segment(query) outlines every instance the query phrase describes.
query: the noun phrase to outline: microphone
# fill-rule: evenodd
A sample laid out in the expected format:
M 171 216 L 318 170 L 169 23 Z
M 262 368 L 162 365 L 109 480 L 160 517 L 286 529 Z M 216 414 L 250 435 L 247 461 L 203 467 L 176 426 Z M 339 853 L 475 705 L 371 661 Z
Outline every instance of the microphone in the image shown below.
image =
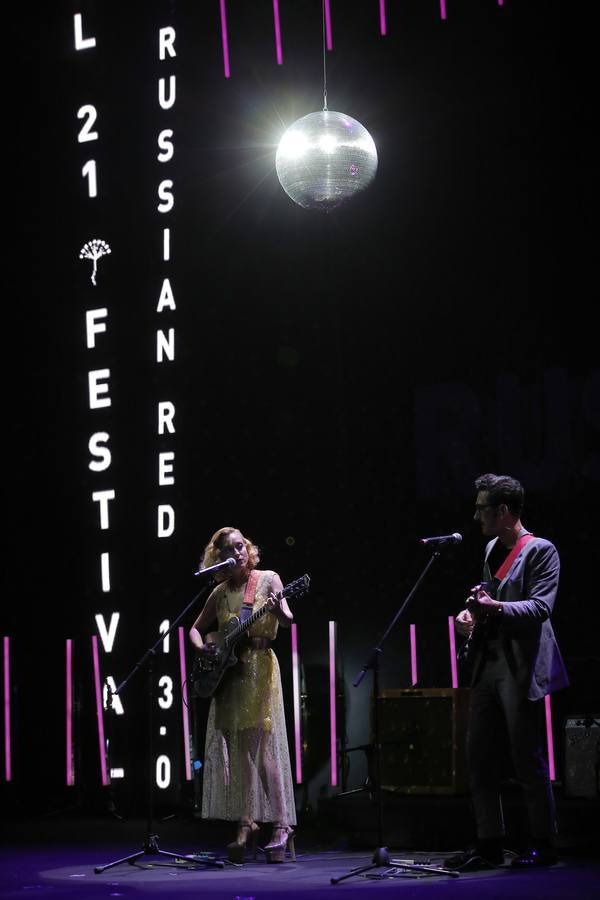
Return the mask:
M 219 570 L 228 567 L 232 567 L 236 565 L 236 562 L 234 558 L 229 558 L 222 562 L 206 568 L 200 569 L 193 574 L 196 576 L 205 575 Z
M 448 543 L 455 544 L 461 543 L 463 539 L 461 534 L 456 532 L 448 535 L 445 535 L 421 538 L 418 543 L 425 545 L 439 545 Z

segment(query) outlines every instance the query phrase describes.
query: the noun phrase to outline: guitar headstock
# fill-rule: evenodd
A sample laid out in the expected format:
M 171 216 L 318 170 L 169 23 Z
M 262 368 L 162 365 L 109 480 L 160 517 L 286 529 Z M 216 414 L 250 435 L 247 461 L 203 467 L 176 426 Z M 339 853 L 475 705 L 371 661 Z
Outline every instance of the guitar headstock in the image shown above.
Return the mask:
M 310 577 L 306 574 L 291 582 L 285 586 L 281 593 L 281 598 L 286 597 L 299 596 L 309 591 Z

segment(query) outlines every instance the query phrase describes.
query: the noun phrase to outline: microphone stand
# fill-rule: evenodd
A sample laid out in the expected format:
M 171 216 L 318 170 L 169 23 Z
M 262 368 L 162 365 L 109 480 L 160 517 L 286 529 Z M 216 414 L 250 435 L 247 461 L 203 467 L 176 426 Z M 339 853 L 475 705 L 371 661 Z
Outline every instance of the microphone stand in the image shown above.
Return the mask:
M 376 778 L 375 791 L 378 812 L 377 823 L 378 845 L 369 864 L 355 868 L 340 877 L 330 879 L 330 884 L 336 884 L 346 879 L 372 869 L 384 866 L 396 866 L 400 869 L 420 873 L 446 874 L 455 877 L 460 873 L 453 870 L 423 864 L 409 863 L 405 860 L 399 861 L 390 860 L 389 850 L 383 843 L 383 802 L 381 786 L 381 748 L 379 708 L 380 696 L 379 684 L 380 660 L 384 643 L 421 583 L 432 564 L 440 555 L 440 551 L 435 549 L 413 587 L 403 602 L 385 631 L 378 645 L 374 647 L 370 656 L 353 682 L 353 687 L 358 687 L 368 670 L 373 671 L 373 693 L 374 697 L 373 722 L 375 749 Z
M 188 604 L 176 618 L 168 629 L 143 655 L 131 671 L 109 696 L 111 704 L 113 695 L 119 695 L 136 673 L 145 665 L 147 674 L 147 697 L 148 701 L 147 728 L 148 779 L 147 784 L 147 837 L 141 849 L 124 857 L 94 868 L 94 873 L 99 874 L 121 863 L 133 864 L 144 855 L 156 855 L 184 861 L 198 865 L 210 866 L 216 868 L 224 868 L 224 862 L 211 853 L 185 854 L 163 850 L 158 847 L 158 835 L 154 833 L 153 822 L 153 788 L 152 784 L 153 768 L 153 701 L 154 697 L 153 686 L 153 663 L 156 649 L 187 614 L 200 598 L 204 597 L 213 585 L 209 582 Z M 219 564 L 196 573 L 196 575 L 208 573 L 229 564 L 229 560 L 226 564 Z

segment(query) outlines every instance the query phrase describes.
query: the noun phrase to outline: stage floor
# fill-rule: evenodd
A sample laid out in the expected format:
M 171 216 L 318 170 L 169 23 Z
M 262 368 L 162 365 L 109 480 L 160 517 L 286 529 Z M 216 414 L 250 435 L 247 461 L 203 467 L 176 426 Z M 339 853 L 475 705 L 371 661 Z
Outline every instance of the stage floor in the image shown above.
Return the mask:
M 249 858 L 242 867 L 225 863 L 222 869 L 146 851 L 134 865 L 124 861 L 98 874 L 93 870 L 142 850 L 148 838 L 146 821 L 119 822 L 108 817 L 97 819 L 67 814 L 36 822 L 2 823 L 5 838 L 0 855 L 0 896 L 5 900 L 28 896 L 85 900 L 89 898 L 142 896 L 179 898 L 200 896 L 233 900 L 294 900 L 348 894 L 372 897 L 381 892 L 388 896 L 453 898 L 497 898 L 509 895 L 514 900 L 542 897 L 546 900 L 584 900 L 600 895 L 600 862 L 588 849 L 564 848 L 558 865 L 532 872 L 502 869 L 461 874 L 457 877 L 403 869 L 399 860 L 441 866 L 448 850 L 424 849 L 417 851 L 392 846 L 389 851 L 390 865 L 381 865 L 332 885 L 332 879 L 338 879 L 355 868 L 372 865 L 375 847 L 349 850 L 342 838 L 336 846 L 318 843 L 318 837 L 298 829 L 296 845 L 297 860 L 268 865 L 260 855 L 256 862 Z M 223 859 L 224 847 L 222 833 L 213 843 L 206 831 L 206 823 L 173 821 L 156 823 L 159 849 L 183 855 L 208 853 Z

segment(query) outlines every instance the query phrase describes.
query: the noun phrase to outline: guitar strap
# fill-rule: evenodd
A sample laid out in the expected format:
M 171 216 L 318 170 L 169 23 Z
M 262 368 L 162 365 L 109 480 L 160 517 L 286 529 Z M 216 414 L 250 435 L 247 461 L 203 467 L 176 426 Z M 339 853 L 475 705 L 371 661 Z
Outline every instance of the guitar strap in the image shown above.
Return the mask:
M 504 578 L 508 572 L 519 552 L 525 544 L 534 539 L 534 534 L 528 533 L 520 537 L 517 542 L 496 572 L 494 578 L 500 583 Z
M 240 612 L 240 622 L 242 623 L 246 621 L 252 613 L 259 576 L 259 570 L 253 569 L 250 573 L 246 586 L 242 606 Z

